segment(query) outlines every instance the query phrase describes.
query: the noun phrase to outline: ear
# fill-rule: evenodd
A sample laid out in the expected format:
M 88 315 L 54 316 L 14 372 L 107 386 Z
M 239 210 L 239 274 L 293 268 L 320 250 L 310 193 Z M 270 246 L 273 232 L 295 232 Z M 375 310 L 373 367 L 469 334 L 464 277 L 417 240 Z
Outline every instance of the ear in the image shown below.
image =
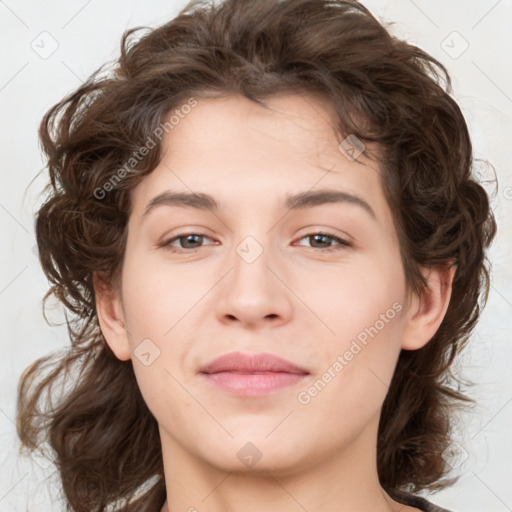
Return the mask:
M 446 312 L 451 298 L 452 284 L 456 269 L 456 267 L 453 263 L 447 268 L 422 269 L 423 274 L 427 281 L 427 285 L 420 295 L 413 292 L 412 294 L 407 313 L 407 322 L 402 341 L 402 348 L 405 350 L 416 350 L 421 348 L 427 344 L 435 334 L 441 324 Z
M 131 357 L 123 310 L 119 290 L 111 287 L 103 273 L 94 272 L 93 277 L 93 282 L 95 293 L 95 297 L 96 309 L 101 330 L 107 343 L 118 359 L 125 361 Z

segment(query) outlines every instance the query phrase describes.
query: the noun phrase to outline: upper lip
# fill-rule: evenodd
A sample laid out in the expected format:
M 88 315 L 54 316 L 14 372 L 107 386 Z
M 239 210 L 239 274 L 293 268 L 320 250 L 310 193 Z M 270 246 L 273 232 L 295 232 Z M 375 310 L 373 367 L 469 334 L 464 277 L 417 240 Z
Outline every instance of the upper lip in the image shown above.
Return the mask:
M 238 352 L 230 352 L 217 358 L 200 368 L 199 372 L 209 374 L 223 372 L 238 372 L 242 373 L 263 372 L 283 372 L 297 374 L 308 374 L 309 372 L 287 360 L 276 355 L 268 353 L 256 353 L 250 354 Z

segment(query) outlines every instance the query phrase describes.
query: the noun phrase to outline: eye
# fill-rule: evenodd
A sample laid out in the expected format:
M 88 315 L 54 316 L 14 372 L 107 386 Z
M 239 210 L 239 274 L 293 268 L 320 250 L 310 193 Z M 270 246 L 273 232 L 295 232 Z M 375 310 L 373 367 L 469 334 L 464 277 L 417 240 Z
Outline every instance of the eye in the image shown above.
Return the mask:
M 309 239 L 314 244 L 320 244 L 316 246 L 312 244 L 312 248 L 318 248 L 324 251 L 328 251 L 339 250 L 347 247 L 351 247 L 351 243 L 333 234 L 324 232 L 309 234 L 301 238 L 300 240 Z M 337 245 L 333 245 L 330 241 L 333 241 L 337 243 Z
M 165 241 L 159 246 L 174 252 L 192 252 L 205 244 L 201 243 L 204 239 L 213 240 L 205 234 L 197 233 L 185 233 L 176 236 Z M 347 247 L 351 247 L 351 243 L 333 234 L 324 232 L 308 234 L 299 240 L 309 239 L 312 243 L 311 247 L 319 249 L 323 251 L 328 251 L 339 250 Z M 178 248 L 175 243 L 179 244 Z
M 186 234 L 181 234 L 167 240 L 159 246 L 175 252 L 184 251 L 191 252 L 196 249 L 201 247 L 201 243 L 203 239 L 213 240 L 206 235 L 198 233 L 184 233 Z M 182 247 L 176 247 L 174 242 L 178 242 Z

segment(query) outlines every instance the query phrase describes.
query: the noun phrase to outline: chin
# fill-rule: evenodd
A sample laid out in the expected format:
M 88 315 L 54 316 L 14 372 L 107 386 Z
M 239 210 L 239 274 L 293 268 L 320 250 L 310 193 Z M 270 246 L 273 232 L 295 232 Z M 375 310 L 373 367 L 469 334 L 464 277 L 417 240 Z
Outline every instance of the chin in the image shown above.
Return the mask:
M 269 435 L 270 429 L 257 430 L 253 427 L 237 433 L 231 432 L 234 437 L 230 439 L 227 434 L 221 436 L 225 438 L 224 442 L 217 436 L 214 443 L 206 439 L 204 443 L 199 443 L 199 446 L 210 446 L 215 448 L 206 452 L 202 450 L 199 456 L 207 460 L 209 464 L 224 472 L 230 472 L 244 474 L 265 474 L 268 478 L 268 473 L 284 475 L 296 473 L 302 464 L 309 459 L 308 452 L 315 453 L 314 446 L 309 449 L 300 438 L 288 435 L 285 430 L 279 435 L 276 431 Z

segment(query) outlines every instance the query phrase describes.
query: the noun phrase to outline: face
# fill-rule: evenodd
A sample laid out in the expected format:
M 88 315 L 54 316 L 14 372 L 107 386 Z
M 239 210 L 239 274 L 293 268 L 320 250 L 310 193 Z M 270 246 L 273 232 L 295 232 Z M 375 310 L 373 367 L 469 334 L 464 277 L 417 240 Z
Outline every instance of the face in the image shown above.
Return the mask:
M 133 190 L 126 251 L 118 296 L 114 302 L 120 325 L 114 329 L 101 325 L 110 345 L 120 359 L 131 358 L 142 395 L 159 424 L 163 447 L 180 457 L 191 456 L 227 471 L 247 469 L 255 459 L 259 469 L 284 473 L 310 467 L 344 451 L 365 433 L 376 431 L 379 415 L 400 351 L 411 331 L 411 315 L 397 237 L 380 182 L 380 169 L 362 154 L 354 162 L 339 150 L 329 103 L 313 96 L 282 96 L 267 100 L 268 110 L 246 99 L 234 96 L 201 101 L 165 136 L 161 164 Z M 227 355 L 228 359 L 211 365 L 218 357 Z

